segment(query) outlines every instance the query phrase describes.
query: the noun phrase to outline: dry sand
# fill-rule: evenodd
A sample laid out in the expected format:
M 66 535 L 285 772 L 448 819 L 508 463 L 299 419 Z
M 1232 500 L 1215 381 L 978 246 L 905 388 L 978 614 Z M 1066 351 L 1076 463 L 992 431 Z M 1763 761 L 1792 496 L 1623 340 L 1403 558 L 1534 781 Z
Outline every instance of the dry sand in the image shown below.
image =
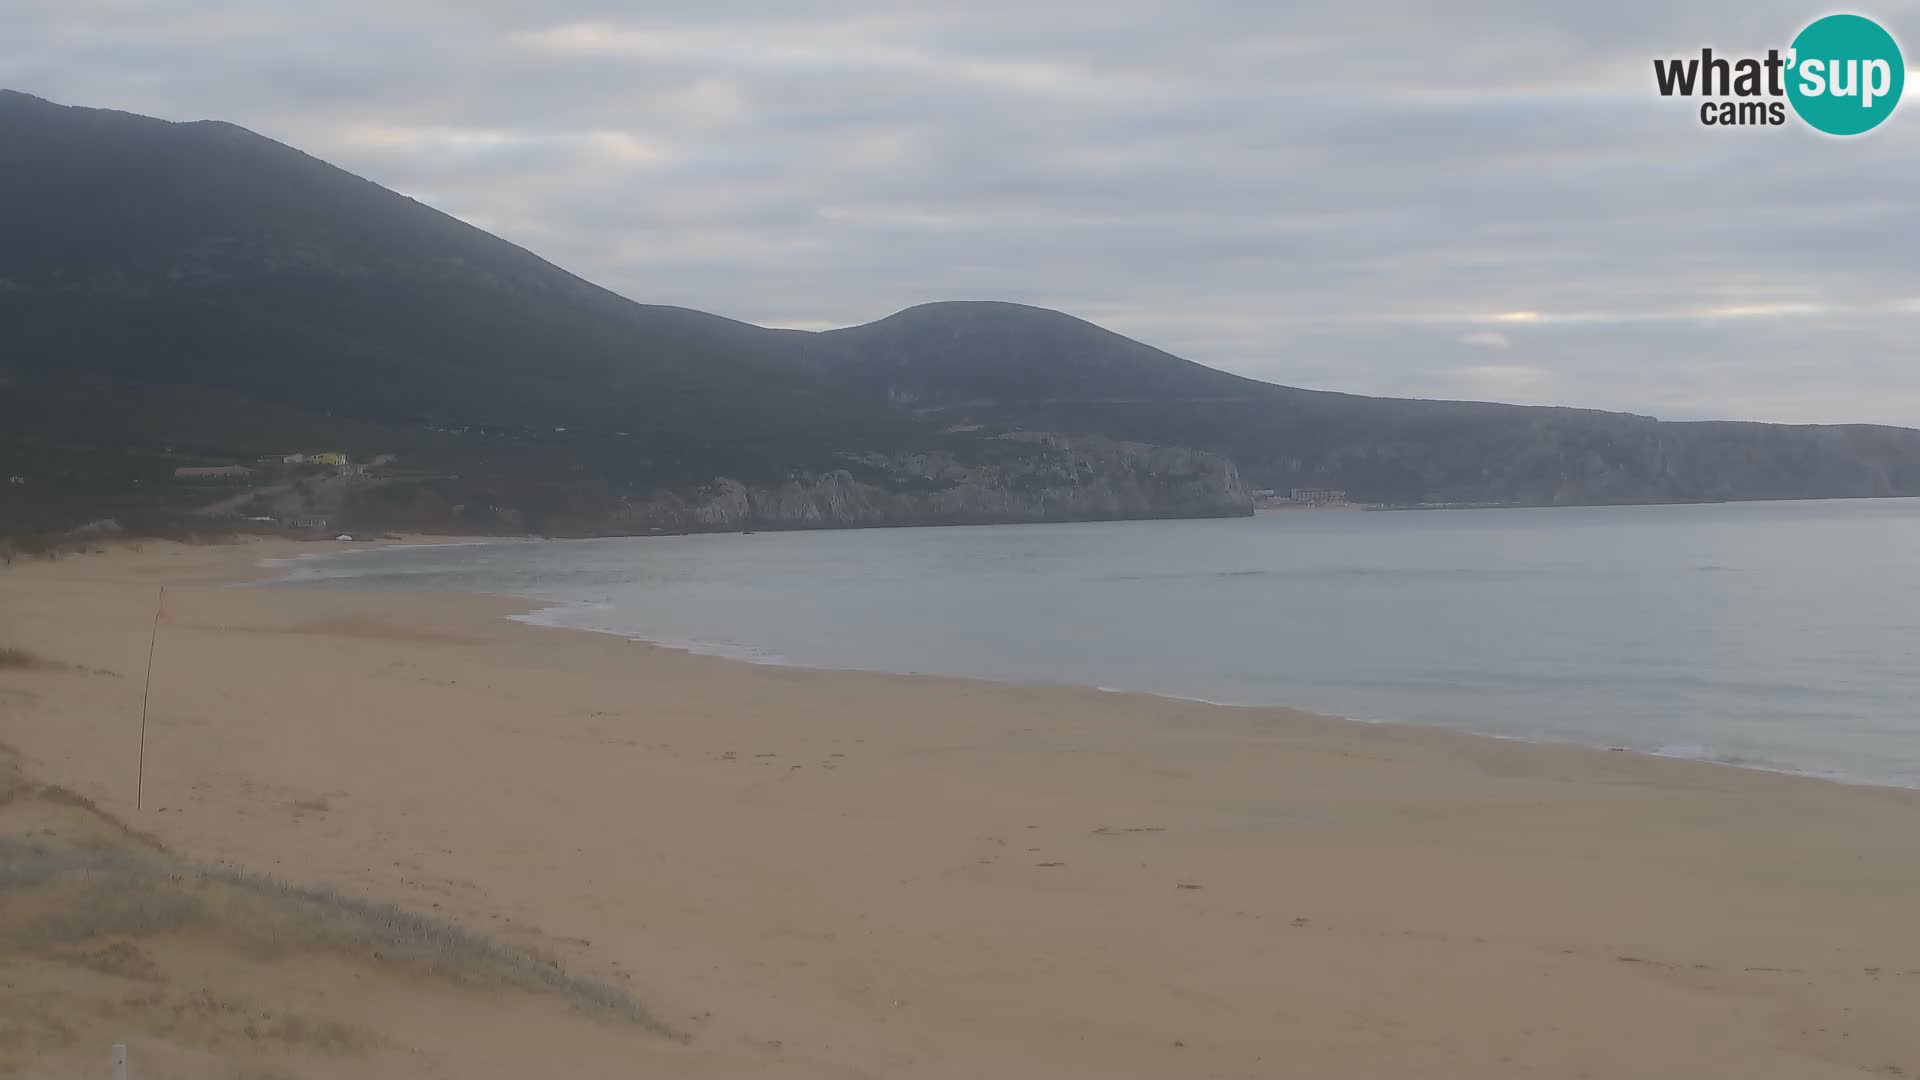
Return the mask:
M 447 983 L 323 949 L 252 967 L 186 939 L 149 942 L 170 993 L 205 992 L 241 1011 L 286 999 L 354 1036 L 332 1046 L 277 1045 L 267 1071 L 285 1074 L 636 1074 L 1204 1076 L 1810 1076 L 1920 1073 L 1920 795 L 1690 763 L 1094 691 L 750 666 L 500 618 L 525 605 L 503 598 L 227 588 L 274 545 L 148 546 L 0 571 L 0 640 L 65 666 L 0 669 L 0 734 L 36 780 L 79 791 L 185 860 L 317 884 L 443 918 L 626 991 L 681 1039 L 509 987 Z M 14 950 L 0 976 L 13 1001 L 60 985 L 66 1043 L 41 1020 L 0 1017 L 0 1064 L 70 1073 L 111 1030 L 188 1072 L 239 1060 L 230 1036 L 155 1028 L 112 974 Z M 155 593 L 169 597 L 153 678 L 144 810 L 133 808 L 140 691 Z

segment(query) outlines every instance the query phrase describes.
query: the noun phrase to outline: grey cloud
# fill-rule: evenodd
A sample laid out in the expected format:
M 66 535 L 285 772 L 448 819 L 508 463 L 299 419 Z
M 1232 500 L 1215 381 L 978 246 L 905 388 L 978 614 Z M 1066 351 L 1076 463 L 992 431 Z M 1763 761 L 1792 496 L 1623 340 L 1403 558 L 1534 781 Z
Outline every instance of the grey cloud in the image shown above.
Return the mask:
M 1652 57 L 1779 46 L 1818 10 L 1785 0 L 1606 4 L 1480 0 L 1343 4 L 1097 2 L 636 4 L 611 0 L 370 2 L 17 0 L 0 11 L 0 84 L 62 100 L 179 118 L 229 118 L 435 204 L 641 301 L 684 304 L 766 323 L 813 326 L 859 322 L 926 299 L 996 297 L 1063 308 L 1200 361 L 1276 381 L 1355 392 L 1552 402 L 1685 416 L 1920 423 L 1920 389 L 1907 348 L 1920 313 L 1910 238 L 1920 234 L 1920 123 L 1909 106 L 1873 137 L 1840 143 L 1797 128 L 1714 132 L 1652 90 Z M 1920 26 L 1920 4 L 1875 10 L 1896 32 Z M 1487 317 L 1522 311 L 1541 319 L 1490 324 Z

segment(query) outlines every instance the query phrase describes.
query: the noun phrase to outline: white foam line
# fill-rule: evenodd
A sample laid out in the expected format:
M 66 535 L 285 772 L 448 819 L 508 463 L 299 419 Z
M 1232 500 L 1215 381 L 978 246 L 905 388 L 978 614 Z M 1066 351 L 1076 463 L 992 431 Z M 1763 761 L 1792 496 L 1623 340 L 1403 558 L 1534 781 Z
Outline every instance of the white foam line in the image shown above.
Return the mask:
M 1594 742 L 1578 742 L 1383 718 L 1333 715 L 1334 719 L 1367 726 L 1395 726 L 1448 732 L 1529 745 L 1624 752 L 1641 756 L 1694 761 L 1723 767 L 1816 779 L 1856 786 L 1920 789 L 1920 782 L 1905 783 L 1863 778 L 1843 771 L 1793 767 L 1719 755 L 1704 747 L 1672 746 L 1651 750 Z M 873 671 L 882 669 L 842 668 L 802 662 L 741 646 L 658 637 L 574 624 L 564 619 L 568 613 L 611 609 L 612 604 L 586 602 L 556 605 L 508 618 L 533 625 L 607 634 L 681 652 L 771 666 L 829 670 Z M 1216 707 L 1244 709 L 1294 708 L 1286 705 L 1227 701 L 1173 693 L 1094 685 L 1088 688 L 1109 694 L 1137 694 Z M 940 676 L 986 682 L 1001 681 L 983 677 Z M 890 674 L 915 675 L 924 673 L 909 671 L 885 671 Z
M 1646 757 L 1693 761 L 1723 767 L 1822 780 L 1856 786 L 1920 789 L 1920 784 L 1868 779 L 1838 770 L 1798 768 L 1717 754 L 1707 748 L 1695 746 L 1670 746 L 1651 750 L 1594 742 L 1578 742 L 1383 718 L 1332 715 L 1334 719 L 1367 726 L 1395 726 L 1440 731 L 1529 745 L 1624 752 Z M 657 637 L 573 624 L 565 620 L 567 613 L 611 609 L 612 604 L 592 602 L 555 605 L 508 618 L 533 625 L 607 634 L 687 653 L 764 665 L 825 670 L 873 671 L 882 669 L 840 668 L 802 662 L 741 646 Z M 1173 693 L 1094 685 L 1089 689 L 1110 694 L 1137 694 L 1216 707 L 1243 709 L 1294 708 L 1286 705 L 1227 701 Z M 1001 681 L 983 677 L 941 676 L 987 682 Z M 890 674 L 915 675 L 924 673 L 909 671 L 885 671 Z
M 1624 752 L 1647 757 L 1694 761 L 1721 767 L 1822 780 L 1850 785 L 1908 790 L 1920 789 L 1920 781 L 1875 780 L 1834 769 L 1800 768 L 1717 753 L 1708 748 L 1691 745 L 1671 745 L 1649 750 L 1594 741 L 1580 742 L 1386 718 L 1333 715 L 1334 719 L 1370 726 L 1395 726 L 1442 731 L 1530 745 Z M 681 652 L 760 665 L 818 670 L 873 671 L 890 674 L 915 675 L 931 673 L 869 668 L 849 668 L 803 662 L 747 646 L 654 636 L 580 624 L 569 618 L 585 612 L 611 610 L 615 605 L 602 601 L 556 603 L 528 597 L 548 604 L 532 611 L 506 616 L 509 620 L 535 626 L 603 634 Z M 1173 693 L 1096 685 L 1087 688 L 1103 693 L 1143 695 L 1225 708 L 1295 708 L 1284 704 L 1227 701 Z M 521 543 L 533 541 L 508 539 L 391 546 L 454 547 L 496 543 Z M 324 559 L 351 552 L 305 553 L 270 563 Z M 1004 682 L 989 677 L 938 675 L 982 682 Z
M 386 551 L 434 549 L 513 544 L 536 542 L 530 538 L 499 538 L 489 539 L 411 543 L 376 544 L 283 556 L 267 557 L 257 560 L 255 565 L 263 569 L 296 569 L 356 555 L 368 555 Z M 242 585 L 268 586 L 326 579 L 317 575 L 301 575 L 294 573 L 259 581 L 236 583 Z M 341 578 L 352 578 L 353 574 L 342 574 Z
M 371 544 L 284 556 L 263 558 L 256 565 L 270 566 L 400 550 L 414 550 L 514 544 L 534 542 L 523 538 L 491 539 L 413 543 Z
M 610 610 L 615 606 L 608 602 L 582 601 L 548 606 L 529 612 L 505 616 L 509 620 L 539 627 L 564 629 L 607 635 L 685 653 L 769 666 L 813 668 L 817 665 L 802 664 L 782 655 L 744 646 L 687 639 L 659 637 L 577 623 L 568 618 L 585 612 Z

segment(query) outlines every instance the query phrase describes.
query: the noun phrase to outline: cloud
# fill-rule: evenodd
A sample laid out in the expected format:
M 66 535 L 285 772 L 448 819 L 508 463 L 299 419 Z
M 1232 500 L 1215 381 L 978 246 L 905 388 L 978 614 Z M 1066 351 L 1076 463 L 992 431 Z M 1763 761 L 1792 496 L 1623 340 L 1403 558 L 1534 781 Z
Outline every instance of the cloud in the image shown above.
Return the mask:
M 608 0 L 16 0 L 0 8 L 0 84 L 68 102 L 241 123 L 459 215 L 629 296 L 785 326 L 847 325 L 930 299 L 996 297 L 1065 309 L 1204 363 L 1291 384 L 1394 395 L 1479 395 L 1676 415 L 1920 423 L 1910 236 L 1920 235 L 1920 118 L 1902 113 L 1869 138 L 1831 141 L 1797 128 L 1714 131 L 1652 89 L 1652 58 L 1782 46 L 1815 12 L 1799 0 L 1709 0 L 1696 4 L 1384 0 L 1371 5 L 1149 0 L 714 2 L 699 6 Z M 1878 12 L 1897 32 L 1920 33 L 1920 4 L 1886 3 Z M 1522 342 L 1525 366 L 1477 362 Z
M 1539 383 L 1548 377 L 1547 372 L 1537 367 L 1526 365 L 1471 365 L 1453 370 L 1451 374 L 1480 384 L 1501 385 L 1517 388 Z

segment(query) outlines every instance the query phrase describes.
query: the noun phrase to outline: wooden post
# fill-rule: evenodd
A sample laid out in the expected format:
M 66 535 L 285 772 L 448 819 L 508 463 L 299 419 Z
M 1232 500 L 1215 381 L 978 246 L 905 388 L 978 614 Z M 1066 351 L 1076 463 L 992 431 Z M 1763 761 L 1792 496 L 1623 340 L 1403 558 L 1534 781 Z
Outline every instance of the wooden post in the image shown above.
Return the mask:
M 158 601 L 150 634 L 150 646 L 146 669 L 141 710 L 137 770 L 136 811 L 143 809 L 144 795 L 144 758 L 152 671 L 159 625 L 164 618 L 165 585 L 160 587 Z
M 125 1043 L 115 1043 L 112 1047 L 113 1072 L 114 1080 L 127 1080 L 127 1048 Z

